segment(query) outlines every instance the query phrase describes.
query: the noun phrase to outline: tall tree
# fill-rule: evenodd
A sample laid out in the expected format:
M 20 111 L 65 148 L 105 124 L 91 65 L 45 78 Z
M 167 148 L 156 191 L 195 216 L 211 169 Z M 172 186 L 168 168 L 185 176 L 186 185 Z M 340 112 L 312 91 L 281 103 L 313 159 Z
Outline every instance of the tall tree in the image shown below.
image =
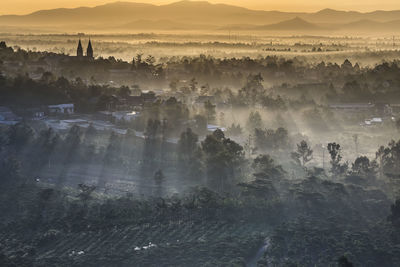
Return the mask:
M 262 84 L 263 80 L 263 78 L 260 73 L 255 75 L 251 74 L 247 77 L 246 83 L 244 87 L 243 88 L 239 90 L 239 97 L 245 101 L 247 105 L 248 104 L 252 105 L 256 103 L 260 100 L 260 97 L 264 94 L 265 90 Z
M 331 162 L 331 173 L 336 176 L 339 176 L 345 174 L 348 168 L 348 164 L 347 163 L 341 164 L 342 157 L 341 152 L 341 148 L 340 144 L 334 143 L 329 143 L 327 147 L 331 158 L 330 164 Z
M 221 130 L 217 130 L 212 134 L 207 136 L 205 140 L 201 143 L 202 150 L 205 156 L 205 162 L 207 170 L 207 183 L 210 187 L 215 189 L 220 192 L 225 192 L 233 186 L 244 162 L 244 154 L 243 147 L 231 140 L 226 138 Z
M 182 132 L 182 133 L 178 142 L 178 145 L 179 157 L 181 161 L 185 161 L 192 158 L 195 154 L 196 151 L 198 147 L 197 142 L 198 144 L 198 136 L 190 129 L 192 128 L 187 128 L 186 131 Z
M 281 166 L 276 164 L 273 158 L 269 155 L 258 155 L 253 161 L 252 166 L 256 174 L 257 173 L 263 173 L 271 177 L 281 179 L 283 176 L 285 172 Z
M 304 168 L 305 167 L 307 163 L 311 161 L 313 157 L 313 151 L 306 141 L 304 140 L 303 140 L 299 143 L 301 144 L 297 144 L 297 151 L 291 153 L 291 156 L 292 158 L 296 163 Z
M 247 123 L 248 131 L 252 133 L 254 130 L 255 129 L 261 129 L 263 126 L 263 124 L 261 116 L 259 112 L 257 111 L 252 111 L 249 116 Z
M 243 189 L 242 194 L 246 196 L 261 198 L 266 200 L 270 200 L 278 197 L 279 195 L 274 184 L 275 182 L 279 182 L 283 176 L 285 172 L 281 166 L 276 164 L 272 158 L 268 155 L 259 155 L 254 160 L 252 166 L 255 172 L 253 175 L 255 180 L 247 183 L 239 183 L 239 186 Z
M 376 161 L 371 161 L 365 156 L 361 156 L 357 158 L 356 159 L 352 165 L 352 173 L 366 178 L 369 177 L 375 177 L 376 173 L 376 169 L 378 168 Z
M 216 121 L 215 120 L 216 110 L 214 109 L 217 107 L 208 100 L 205 102 L 204 103 L 204 108 L 205 110 L 208 123 Z
M 110 136 L 108 141 L 108 145 L 106 149 L 104 160 L 103 164 L 108 165 L 116 164 L 117 163 L 121 161 L 121 155 L 120 157 L 121 149 L 121 139 L 113 131 Z

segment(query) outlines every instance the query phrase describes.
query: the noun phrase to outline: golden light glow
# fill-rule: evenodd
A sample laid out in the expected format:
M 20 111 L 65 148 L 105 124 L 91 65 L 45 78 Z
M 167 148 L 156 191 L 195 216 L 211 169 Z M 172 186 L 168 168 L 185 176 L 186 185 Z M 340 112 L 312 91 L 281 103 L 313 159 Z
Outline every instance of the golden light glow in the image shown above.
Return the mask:
M 208 2 L 217 3 L 223 3 L 236 5 L 253 9 L 272 10 L 288 11 L 311 12 L 317 11 L 325 8 L 329 8 L 343 10 L 355 10 L 364 12 L 376 10 L 400 10 L 400 0 L 354 0 L 350 1 L 346 0 L 282 0 L 278 1 L 274 0 L 211 0 Z M 111 2 L 115 2 L 117 0 L 34 0 L 1 0 L 0 9 L 0 14 L 27 14 L 42 9 L 65 8 L 72 8 L 82 6 L 94 6 Z M 165 4 L 175 2 L 177 2 L 172 0 L 137 0 L 133 2 L 157 4 Z

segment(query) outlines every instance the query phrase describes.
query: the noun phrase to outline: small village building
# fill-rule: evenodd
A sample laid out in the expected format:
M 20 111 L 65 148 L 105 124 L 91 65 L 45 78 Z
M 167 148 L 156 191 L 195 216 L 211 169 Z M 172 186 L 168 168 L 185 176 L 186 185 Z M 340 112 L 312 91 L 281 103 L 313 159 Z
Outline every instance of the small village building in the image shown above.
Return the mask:
M 48 109 L 51 114 L 74 114 L 74 104 L 59 104 L 57 105 L 52 105 L 48 106 Z
M 364 121 L 365 126 L 372 126 L 379 125 L 383 123 L 383 119 L 378 117 L 374 117 L 376 118 L 369 119 Z
M 133 121 L 141 115 L 137 112 L 133 111 L 117 111 L 113 112 L 107 111 L 101 111 L 100 114 L 104 116 L 105 119 L 113 119 L 116 121 L 124 121 L 129 122 Z
M 154 103 L 157 99 L 156 95 L 153 91 L 149 91 L 147 92 L 143 92 L 141 95 L 141 96 L 143 99 L 144 103 Z
M 226 131 L 226 128 L 216 125 L 208 124 L 207 127 L 207 131 L 212 132 L 213 132 L 219 129 L 220 130 L 224 132 Z
M 128 96 L 126 99 L 127 104 L 132 108 L 142 108 L 144 103 L 144 100 L 142 96 Z

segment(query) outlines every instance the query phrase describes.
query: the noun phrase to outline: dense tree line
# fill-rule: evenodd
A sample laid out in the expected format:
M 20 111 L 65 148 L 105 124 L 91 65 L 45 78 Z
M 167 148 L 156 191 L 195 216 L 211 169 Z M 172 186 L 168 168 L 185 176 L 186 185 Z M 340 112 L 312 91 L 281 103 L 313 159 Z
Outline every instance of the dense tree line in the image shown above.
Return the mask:
M 157 87 L 169 87 L 173 90 L 178 90 L 184 93 L 195 92 L 215 95 L 220 101 L 234 105 L 243 106 L 258 104 L 270 109 L 287 109 L 305 101 L 295 101 L 304 96 L 312 95 L 312 101 L 333 102 L 341 101 L 348 102 L 373 102 L 378 101 L 391 102 L 399 97 L 398 89 L 399 85 L 398 76 L 400 69 L 397 61 L 385 62 L 375 66 L 362 68 L 356 63 L 345 60 L 343 64 L 329 63 L 309 64 L 296 58 L 292 59 L 285 59 L 274 56 L 267 56 L 254 59 L 250 58 L 214 58 L 210 56 L 201 55 L 197 57 L 172 57 L 160 63 L 150 55 L 144 56 L 139 54 L 134 57 L 132 62 L 125 62 L 111 57 L 107 59 L 99 58 L 92 62 L 80 62 L 64 55 L 60 55 L 19 50 L 15 51 L 4 44 L 0 51 L 0 71 L 5 68 L 3 61 L 12 61 L 26 63 L 44 60 L 48 57 L 59 58 L 59 68 L 54 74 L 43 72 L 42 82 L 35 83 L 24 77 L 17 77 L 10 81 L 0 78 L 0 87 L 7 98 L 8 104 L 12 100 L 28 104 L 27 99 L 46 99 L 53 102 L 57 102 L 61 99 L 69 99 L 85 107 L 89 98 L 101 96 L 107 90 L 109 95 L 116 93 L 119 89 L 103 88 L 90 88 L 79 83 L 79 79 L 85 80 L 85 84 L 107 83 L 110 81 L 109 70 L 131 70 L 132 74 L 128 86 L 141 85 L 146 88 L 150 85 Z M 73 85 L 69 85 L 62 77 L 66 77 Z M 265 87 L 266 80 L 270 86 Z M 22 70 L 17 73 L 26 73 Z

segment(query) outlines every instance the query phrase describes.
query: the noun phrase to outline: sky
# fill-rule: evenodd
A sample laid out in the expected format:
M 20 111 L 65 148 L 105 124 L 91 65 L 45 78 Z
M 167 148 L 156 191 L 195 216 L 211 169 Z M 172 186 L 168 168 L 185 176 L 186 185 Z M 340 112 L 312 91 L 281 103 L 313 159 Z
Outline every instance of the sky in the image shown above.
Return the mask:
M 330 8 L 342 10 L 353 10 L 365 12 L 376 10 L 400 10 L 400 0 L 278 0 L 280 1 L 272 0 L 209 0 L 209 2 L 216 3 L 223 3 L 236 5 L 253 9 L 289 11 L 314 12 L 326 8 Z M 63 7 L 68 8 L 83 6 L 93 6 L 118 1 L 116 0 L 1 0 L 0 9 L 0 14 L 26 14 L 43 9 L 50 9 Z M 130 2 L 136 2 L 158 4 L 164 4 L 178 1 L 164 0 L 138 0 Z M 127 2 L 131 0 L 123 0 Z

